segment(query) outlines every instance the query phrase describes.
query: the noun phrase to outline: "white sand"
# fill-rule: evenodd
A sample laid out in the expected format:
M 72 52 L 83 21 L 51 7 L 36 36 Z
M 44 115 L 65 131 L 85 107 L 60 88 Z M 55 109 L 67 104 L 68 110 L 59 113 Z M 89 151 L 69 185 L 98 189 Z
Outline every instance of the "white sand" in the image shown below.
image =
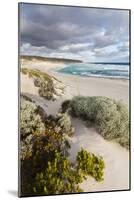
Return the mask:
M 91 152 L 103 157 L 106 165 L 104 181 L 101 183 L 97 183 L 93 178 L 89 178 L 81 184 L 82 189 L 86 192 L 93 191 L 116 190 L 129 189 L 129 152 L 118 144 L 104 140 L 95 130 L 94 128 L 87 128 L 82 121 L 77 119 L 73 119 L 73 124 L 75 128 L 75 134 L 70 140 L 71 144 L 70 157 L 73 161 L 76 155 L 79 150 L 83 147 Z M 66 99 L 71 98 L 75 95 L 94 96 L 105 96 L 119 100 L 121 100 L 128 105 L 129 98 L 128 89 L 128 81 L 120 80 L 116 80 L 100 78 L 86 78 L 70 75 L 61 74 L 53 70 L 64 66 L 64 64 L 56 64 L 49 62 L 31 62 L 27 63 L 23 63 L 23 67 L 37 68 L 50 74 L 53 75 L 60 80 L 66 85 L 66 93 L 58 100 L 54 101 L 47 101 L 37 95 L 37 88 L 32 84 L 30 78 L 29 80 L 21 74 L 22 78 L 21 86 L 22 88 L 21 92 L 29 93 L 37 104 L 41 105 L 47 112 L 49 114 L 55 115 L 58 111 L 62 102 Z
M 29 61 L 27 62 L 23 60 L 21 64 L 23 66 L 21 67 L 32 68 L 37 68 L 52 75 L 56 77 L 61 81 L 67 86 L 65 99 L 70 98 L 71 98 L 75 95 L 92 96 L 105 96 L 116 99 L 116 100 L 120 100 L 127 104 L 129 104 L 129 84 L 128 80 L 124 80 L 101 78 L 87 77 L 83 77 L 72 75 L 58 73 L 56 70 L 63 68 L 66 65 L 63 63 L 56 63 L 49 61 L 44 62 L 42 61 L 37 60 L 33 61 Z
M 104 179 L 104 181 L 102 182 L 97 183 L 94 179 L 90 177 L 80 185 L 82 189 L 86 192 L 95 191 L 118 190 L 127 189 L 129 188 L 129 154 L 127 150 L 116 143 L 106 141 L 98 134 L 94 128 L 88 128 L 86 127 L 84 122 L 78 119 L 73 119 L 73 124 L 75 128 L 75 133 L 73 137 L 70 141 L 71 142 L 71 146 L 70 155 L 72 160 L 75 160 L 76 155 L 79 150 L 80 152 L 81 148 L 83 148 L 90 152 L 94 153 L 103 157 L 105 162 Z
M 28 75 L 25 75 L 21 73 L 21 93 L 29 93 L 34 95 L 38 95 L 38 87 L 35 87 L 33 80 L 33 78 L 29 78 Z
M 111 79 L 103 78 L 85 77 L 81 77 L 79 76 L 62 74 L 57 72 L 51 72 L 52 75 L 55 76 L 60 80 L 66 85 L 67 85 L 67 89 L 66 96 L 68 96 L 68 98 L 72 98 L 74 95 L 93 96 L 106 96 L 113 99 L 120 100 L 127 104 L 129 104 L 129 84 L 127 80 L 123 80 Z
M 57 63 L 50 61 L 44 61 L 46 62 L 37 60 L 36 59 L 31 61 L 26 61 L 22 59 L 21 62 L 21 67 L 26 68 L 36 68 L 42 71 L 48 72 L 49 71 L 53 69 L 58 68 L 56 69 L 63 67 L 64 65 L 64 63 L 60 62 L 61 63 Z

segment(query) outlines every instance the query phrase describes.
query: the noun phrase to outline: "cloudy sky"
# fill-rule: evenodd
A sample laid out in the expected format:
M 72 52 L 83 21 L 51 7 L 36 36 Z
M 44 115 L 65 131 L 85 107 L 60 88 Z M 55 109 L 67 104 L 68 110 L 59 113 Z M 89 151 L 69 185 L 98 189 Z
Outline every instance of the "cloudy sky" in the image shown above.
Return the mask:
M 67 7 L 56 6 L 27 4 L 20 4 L 20 26 L 21 46 L 20 51 L 22 55 L 35 55 L 51 57 L 65 58 L 78 59 L 86 61 L 97 62 L 129 62 L 129 12 L 126 10 L 93 9 L 91 8 Z

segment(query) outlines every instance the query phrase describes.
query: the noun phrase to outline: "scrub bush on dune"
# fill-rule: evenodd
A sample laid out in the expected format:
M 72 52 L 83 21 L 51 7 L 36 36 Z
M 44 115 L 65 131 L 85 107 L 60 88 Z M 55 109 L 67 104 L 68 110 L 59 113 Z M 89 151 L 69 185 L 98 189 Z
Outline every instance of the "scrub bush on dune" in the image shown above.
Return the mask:
M 45 170 L 40 173 L 37 173 L 35 181 L 33 188 L 34 193 L 37 194 L 47 195 L 50 194 L 75 193 L 73 192 L 78 193 L 84 191 L 80 188 L 79 183 L 81 183 L 85 180 L 87 176 L 91 176 L 96 179 L 95 180 L 99 182 L 103 180 L 104 176 L 104 171 L 105 165 L 103 159 L 103 158 L 95 156 L 94 154 L 91 154 L 85 150 L 82 149 L 82 150 L 78 152 L 76 159 L 76 163 L 71 163 L 69 159 L 61 156 L 61 153 L 56 151 L 55 154 L 54 160 L 50 162 L 48 162 L 48 165 Z
M 20 165 L 21 169 L 21 196 L 33 196 L 53 194 L 57 194 L 72 193 L 81 192 L 82 190 L 78 184 L 81 183 L 85 180 L 87 176 L 92 176 L 97 181 L 102 181 L 103 179 L 104 170 L 103 159 L 98 156 L 91 154 L 85 150 L 81 150 L 77 155 L 75 162 L 71 162 L 69 158 L 69 148 L 71 147 L 69 141 L 69 136 L 73 133 L 73 129 L 70 116 L 66 113 L 60 113 L 55 116 L 48 116 L 43 114 L 43 122 L 42 119 L 42 112 L 36 104 L 23 98 L 21 100 L 20 137 L 20 157 L 21 161 Z
M 74 127 L 72 125 L 70 117 L 68 114 L 69 113 L 59 113 L 58 115 L 58 119 L 57 123 L 60 128 L 61 126 L 62 131 L 65 131 L 63 132 L 70 136 L 72 136 L 74 132 Z
M 32 102 L 28 101 L 23 98 L 21 98 L 21 105 L 20 110 L 21 108 L 20 117 L 20 126 L 21 136 L 25 136 L 31 134 L 37 134 L 35 133 L 40 134 L 43 130 L 44 132 L 45 127 L 43 122 L 42 121 L 41 117 L 38 113 L 38 107 Z
M 64 87 L 61 81 L 60 81 L 54 77 L 45 72 L 43 72 L 37 69 L 21 68 L 21 72 L 25 75 L 28 75 L 29 78 L 33 78 L 34 84 L 37 88 L 38 86 L 38 91 L 39 95 L 45 99 L 50 100 L 54 100 L 58 97 L 62 95 L 64 92 Z
M 82 150 L 78 152 L 77 156 L 76 160 L 77 158 L 78 169 L 80 169 L 82 174 L 83 172 L 85 176 L 86 175 L 90 175 L 95 178 L 96 181 L 100 181 L 104 180 L 104 171 L 103 171 L 105 167 L 105 165 L 104 161 L 102 157 L 98 157 L 93 154 L 90 153 L 83 149 Z
M 122 102 L 118 101 L 105 97 L 98 96 L 88 97 L 77 96 L 75 97 L 74 97 L 69 105 L 70 105 L 70 109 L 73 116 L 79 117 L 83 119 L 93 123 L 97 129 L 100 134 L 106 139 L 110 140 L 114 140 L 118 142 L 123 146 L 127 148 L 129 148 L 129 123 L 128 108 Z

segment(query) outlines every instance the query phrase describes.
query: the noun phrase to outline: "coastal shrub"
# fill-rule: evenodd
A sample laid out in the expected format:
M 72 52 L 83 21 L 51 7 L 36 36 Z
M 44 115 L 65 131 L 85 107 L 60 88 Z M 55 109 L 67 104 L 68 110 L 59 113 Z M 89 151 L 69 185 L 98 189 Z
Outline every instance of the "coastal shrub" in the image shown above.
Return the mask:
M 63 158 L 60 152 L 55 151 L 55 155 L 53 161 L 48 161 L 47 167 L 41 172 L 36 174 L 35 183 L 33 187 L 33 192 L 37 195 L 59 194 L 65 193 L 78 192 L 82 191 L 78 185 L 78 183 L 82 182 L 82 177 L 78 174 L 76 169 L 74 168 L 73 167 L 71 163 L 68 158 Z
M 35 78 L 34 81 L 35 86 L 38 87 L 39 87 L 39 94 L 40 96 L 45 98 L 49 100 L 53 99 L 53 94 L 55 94 L 55 92 L 54 85 L 52 80 L 45 77 L 46 78 L 40 77 L 39 78 Z
M 25 138 L 26 139 L 21 140 L 20 145 L 20 159 L 23 160 L 29 159 L 32 155 L 33 151 L 33 135 L 31 134 L 29 135 Z
M 70 107 L 71 100 L 66 100 L 62 103 L 61 108 L 61 112 L 63 113 L 67 112 Z
M 106 139 L 110 140 L 114 140 L 118 142 L 123 146 L 127 148 L 129 148 L 129 123 L 128 108 L 124 104 L 119 101 L 116 101 L 112 99 L 105 97 L 86 97 L 78 96 L 73 98 L 70 104 L 71 111 L 72 115 L 76 116 L 93 123 L 96 127 L 99 133 Z
M 41 117 L 38 113 L 38 107 L 32 102 L 28 101 L 23 98 L 21 98 L 20 115 L 20 126 L 21 136 L 25 136 L 29 134 L 40 134 L 44 131 L 45 127 L 44 123 L 42 121 Z
M 95 178 L 96 181 L 103 181 L 104 179 L 104 170 L 105 166 L 104 161 L 102 157 L 98 157 L 93 154 L 90 153 L 83 149 L 79 152 L 78 153 L 77 157 L 78 169 L 85 175 L 90 175 Z
M 20 147 L 21 171 L 21 192 L 22 196 L 32 196 L 54 194 L 61 194 L 68 193 L 81 192 L 82 190 L 78 184 L 81 183 L 85 180 L 88 175 L 92 176 L 97 181 L 103 180 L 103 172 L 104 168 L 100 161 L 100 157 L 95 156 L 91 154 L 84 150 L 78 153 L 77 158 L 75 162 L 71 162 L 69 158 L 68 159 L 70 145 L 68 140 L 68 136 L 72 130 L 72 126 L 70 118 L 67 113 L 61 113 L 56 116 L 47 116 L 43 114 L 44 121 L 42 121 L 42 111 L 34 103 L 23 98 L 21 98 L 21 113 L 22 117 L 20 119 L 21 128 Z M 89 164 L 91 161 L 92 165 Z
M 36 176 L 38 173 L 42 173 L 43 170 L 46 170 L 48 163 L 53 161 L 55 157 L 55 151 L 61 152 L 60 153 L 62 157 L 61 160 L 67 156 L 69 155 L 68 150 L 69 147 L 70 149 L 70 145 L 67 139 L 65 134 L 60 130 L 60 132 L 54 130 L 55 124 L 55 122 L 51 121 L 48 122 L 46 119 L 45 130 L 45 132 L 41 134 L 35 134 L 37 135 L 30 134 L 24 138 L 25 137 L 21 137 L 20 148 L 21 168 L 21 192 L 23 196 L 29 196 L 34 194 L 33 187 L 37 184 L 36 180 Z M 41 193 L 35 193 L 35 195 L 38 194 L 42 195 L 42 191 L 39 192 Z M 57 169 L 58 172 L 60 166 L 60 164 Z M 48 192 L 51 193 L 51 190 Z
M 74 126 L 73 128 L 72 123 L 69 115 L 67 114 L 69 113 L 59 113 L 57 117 L 58 117 L 58 119 L 57 123 L 60 128 L 61 126 L 62 131 L 66 134 L 70 136 L 72 136 L 74 132 Z
M 21 97 L 20 116 L 20 135 L 21 139 L 20 146 L 20 157 L 22 160 L 29 159 L 32 155 L 33 151 L 33 147 L 34 141 L 36 137 L 34 137 L 40 135 L 44 134 L 45 130 L 45 124 L 44 122 L 46 118 L 46 114 L 40 107 L 35 105 L 32 101 L 30 101 L 24 97 Z
M 82 151 L 78 152 L 77 159 L 75 164 L 71 163 L 68 158 L 64 158 L 60 152 L 56 151 L 55 152 L 55 156 L 53 161 L 49 161 L 46 168 L 41 172 L 36 174 L 35 183 L 33 187 L 33 192 L 37 195 L 59 194 L 66 193 L 76 193 L 82 192 L 82 190 L 79 185 L 79 183 L 81 183 L 85 180 L 87 176 L 91 176 L 95 178 L 95 180 L 99 182 L 103 180 L 104 171 L 103 171 L 105 166 L 104 163 L 103 159 L 98 157 L 93 154 L 88 153 L 86 150 L 80 150 Z
M 50 74 L 48 74 L 37 69 L 31 69 L 25 68 L 21 68 L 21 72 L 26 75 L 27 73 L 30 79 L 32 77 L 34 81 L 34 85 L 37 87 L 39 87 L 39 90 L 38 91 L 40 96 L 46 99 L 51 100 L 55 100 L 56 95 L 57 96 L 60 96 L 64 91 L 64 90 L 63 86 L 61 86 L 61 81 L 60 81 L 54 77 L 49 75 Z M 60 86 L 57 87 L 59 88 L 56 88 L 59 83 L 60 85 Z

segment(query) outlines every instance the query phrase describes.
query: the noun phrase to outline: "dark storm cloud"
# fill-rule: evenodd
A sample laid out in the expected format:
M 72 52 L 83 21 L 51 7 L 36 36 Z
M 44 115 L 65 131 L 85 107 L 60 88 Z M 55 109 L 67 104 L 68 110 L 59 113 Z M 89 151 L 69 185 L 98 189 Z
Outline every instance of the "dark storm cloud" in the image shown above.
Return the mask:
M 118 45 L 119 42 L 123 42 L 128 40 L 129 23 L 128 22 L 128 11 L 115 10 L 97 9 L 82 8 L 70 7 L 51 6 L 43 5 L 21 4 L 20 15 L 20 20 L 21 42 L 24 44 L 30 44 L 30 47 L 42 47 L 49 52 L 49 48 L 53 52 L 57 51 L 59 53 L 71 52 L 76 54 L 80 52 L 89 50 L 95 54 L 94 48 L 103 48 L 112 45 Z M 124 48 L 123 45 L 117 49 L 120 51 Z

